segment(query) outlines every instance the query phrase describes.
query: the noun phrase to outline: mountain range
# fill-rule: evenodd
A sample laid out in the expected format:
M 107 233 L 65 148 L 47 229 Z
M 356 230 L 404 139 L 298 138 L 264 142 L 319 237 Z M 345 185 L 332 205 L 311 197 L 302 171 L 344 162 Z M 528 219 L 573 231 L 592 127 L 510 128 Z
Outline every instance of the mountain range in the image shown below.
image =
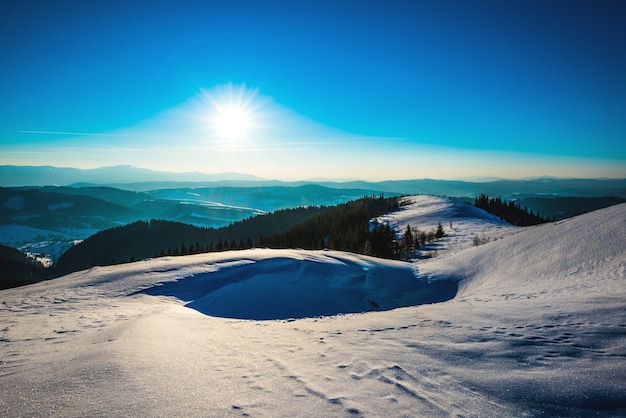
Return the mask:
M 288 208 L 335 205 L 365 196 L 428 195 L 446 196 L 470 203 L 480 194 L 516 201 L 549 219 L 561 219 L 622 202 L 626 196 L 626 179 L 571 179 L 542 177 L 524 180 L 499 180 L 478 182 L 424 179 L 379 182 L 351 181 L 285 182 L 232 173 L 208 175 L 200 173 L 167 173 L 126 166 L 106 167 L 88 170 L 45 166 L 41 167 L 0 166 L 0 244 L 10 246 L 41 259 L 46 264 L 52 263 L 78 240 L 82 240 L 102 230 L 139 221 L 158 219 L 216 228 L 260 214 Z
M 506 198 L 521 198 L 531 196 L 555 196 L 596 197 L 603 196 L 626 197 L 626 178 L 616 179 L 560 178 L 542 177 L 523 179 L 504 179 L 485 181 L 446 180 L 428 179 L 391 180 L 377 182 L 359 181 L 332 181 L 328 180 L 294 181 L 290 182 L 264 179 L 252 175 L 237 173 L 228 173 L 206 174 L 197 172 L 183 173 L 176 173 L 150 170 L 126 165 L 90 169 L 62 168 L 50 166 L 15 166 L 5 165 L 0 167 L 0 187 L 45 186 L 51 185 L 80 187 L 105 186 L 134 191 L 144 191 L 162 189 L 212 187 L 264 187 L 277 186 L 294 187 L 311 184 L 338 189 L 363 189 L 383 193 L 440 195 L 473 198 L 481 193 Z
M 68 186 L 82 183 L 103 185 L 154 182 L 195 182 L 236 181 L 255 181 L 263 179 L 255 176 L 237 173 L 229 173 L 207 174 L 197 172 L 177 173 L 157 171 L 126 165 L 104 167 L 92 169 L 84 169 L 48 166 L 19 166 L 5 165 L 0 167 L 0 186 L 7 187 L 34 186 L 47 186 L 51 185 L 62 186 Z

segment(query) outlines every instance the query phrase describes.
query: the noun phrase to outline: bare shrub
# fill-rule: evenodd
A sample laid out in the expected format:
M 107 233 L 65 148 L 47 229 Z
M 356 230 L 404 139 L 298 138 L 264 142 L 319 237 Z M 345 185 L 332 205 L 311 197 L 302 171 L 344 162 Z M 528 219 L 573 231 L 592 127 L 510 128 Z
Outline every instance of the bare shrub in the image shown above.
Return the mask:
M 479 246 L 487 243 L 490 241 L 490 237 L 485 234 L 486 233 L 480 233 L 482 234 L 478 234 L 473 237 L 473 245 L 475 246 Z

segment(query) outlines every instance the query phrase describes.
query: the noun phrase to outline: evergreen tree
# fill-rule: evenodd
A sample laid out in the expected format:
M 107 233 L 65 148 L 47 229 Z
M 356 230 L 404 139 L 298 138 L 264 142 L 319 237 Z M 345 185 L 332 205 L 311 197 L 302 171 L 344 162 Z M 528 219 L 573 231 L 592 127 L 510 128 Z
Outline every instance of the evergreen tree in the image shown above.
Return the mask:
M 411 228 L 408 224 L 403 235 L 401 239 L 401 245 L 402 251 L 404 251 L 405 252 L 407 257 L 410 255 L 414 248 L 414 242 L 415 242 L 413 233 Z
M 521 208 L 520 204 L 511 200 L 510 202 L 503 201 L 500 197 L 494 198 L 490 198 L 486 194 L 482 194 L 475 198 L 474 206 L 475 206 L 495 215 L 508 222 L 515 225 L 522 226 L 534 225 L 547 222 L 550 220 L 542 218 L 540 215 L 534 213 L 531 209 L 530 213 L 527 207 Z
M 435 233 L 435 236 L 437 239 L 441 239 L 445 234 L 445 232 L 441 223 L 442 222 L 439 222 Z

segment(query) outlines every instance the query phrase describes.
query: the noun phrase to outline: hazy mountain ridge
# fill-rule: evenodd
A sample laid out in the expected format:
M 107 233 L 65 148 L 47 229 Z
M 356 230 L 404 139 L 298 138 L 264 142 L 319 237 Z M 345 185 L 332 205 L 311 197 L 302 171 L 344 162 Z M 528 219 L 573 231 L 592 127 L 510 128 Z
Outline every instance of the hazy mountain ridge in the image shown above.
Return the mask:
M 229 187 L 257 187 L 280 186 L 290 187 L 314 184 L 330 188 L 351 189 L 362 189 L 388 193 L 441 195 L 473 198 L 482 192 L 491 196 L 511 197 L 542 194 L 549 195 L 587 197 L 609 196 L 626 197 L 626 178 L 618 179 L 599 179 L 542 177 L 516 180 L 512 179 L 501 179 L 485 181 L 444 180 L 428 179 L 391 180 L 378 182 L 358 181 L 289 181 L 269 180 L 245 174 L 233 173 L 210 174 L 196 173 L 175 173 L 150 170 L 128 166 L 118 166 L 89 169 L 61 168 L 49 166 L 6 166 L 0 166 L 0 187 L 39 186 L 55 185 L 106 186 L 136 191 L 141 191 L 172 188 Z
M 0 224 L 22 224 L 44 229 L 51 229 L 56 230 L 65 229 L 102 228 L 110 227 L 117 222 L 127 222 L 140 214 L 131 208 L 114 203 L 88 195 L 71 195 L 49 190 L 0 188 Z
M 175 173 L 151 170 L 127 165 L 114 166 L 91 169 L 81 169 L 65 167 L 43 166 L 17 166 L 5 165 L 0 167 L 0 186 L 5 187 L 36 186 L 46 186 L 50 185 L 67 186 L 77 183 L 89 183 L 101 185 L 135 183 L 159 181 L 171 181 L 175 182 L 188 181 L 195 182 L 233 180 L 243 180 L 252 181 L 261 179 L 255 176 L 238 173 L 226 173 L 206 174 L 197 172 L 181 173 Z
M 312 184 L 302 184 L 304 185 L 282 186 L 233 187 L 231 186 L 163 189 L 151 190 L 146 193 L 157 198 L 162 199 L 192 202 L 204 205 L 229 206 L 264 212 L 269 212 L 280 209 L 304 206 L 316 206 L 320 205 L 331 206 L 370 195 L 380 195 L 380 191 L 374 189 L 360 188 L 330 188 L 322 185 Z M 388 193 L 388 195 L 397 195 L 397 193 Z

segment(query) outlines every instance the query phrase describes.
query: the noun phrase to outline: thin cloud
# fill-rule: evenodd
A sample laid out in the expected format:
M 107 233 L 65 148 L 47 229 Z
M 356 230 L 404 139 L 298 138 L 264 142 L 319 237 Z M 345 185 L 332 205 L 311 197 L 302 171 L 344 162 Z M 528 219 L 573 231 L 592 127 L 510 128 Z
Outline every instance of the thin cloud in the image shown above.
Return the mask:
M 29 130 L 19 130 L 18 133 L 33 134 L 56 135 L 61 135 L 84 136 L 90 136 L 113 137 L 141 137 L 141 135 L 125 134 L 96 133 L 73 132 L 65 131 L 51 131 Z

